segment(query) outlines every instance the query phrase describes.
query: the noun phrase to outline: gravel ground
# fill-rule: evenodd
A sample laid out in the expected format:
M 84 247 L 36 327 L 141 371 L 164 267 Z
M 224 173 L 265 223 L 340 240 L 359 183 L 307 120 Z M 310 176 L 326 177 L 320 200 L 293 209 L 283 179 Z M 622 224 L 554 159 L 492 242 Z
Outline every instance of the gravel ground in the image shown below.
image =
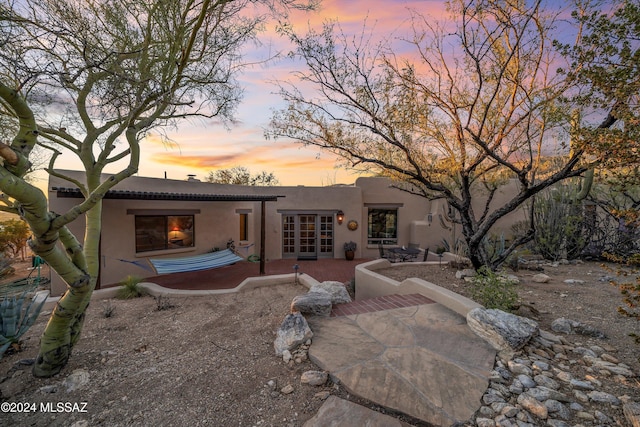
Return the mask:
M 33 413 L 0 413 L 0 425 L 41 426 L 133 426 L 160 425 L 189 426 L 300 426 L 315 414 L 328 394 L 354 399 L 332 382 L 316 388 L 299 382 L 301 373 L 317 368 L 307 360 L 288 365 L 274 355 L 273 344 L 276 331 L 288 311 L 292 297 L 307 291 L 301 285 L 285 284 L 241 293 L 206 297 L 173 298 L 167 301 L 174 306 L 159 310 L 159 303 L 151 297 L 128 300 L 95 301 L 89 309 L 83 335 L 68 364 L 59 375 L 48 379 L 36 379 L 21 361 L 34 357 L 47 317 L 42 315 L 26 335 L 20 352 L 7 355 L 0 361 L 0 401 L 18 404 L 27 403 L 36 409 Z M 536 308 L 536 314 L 529 312 L 546 330 L 555 318 L 566 317 L 586 323 L 600 329 L 609 337 L 604 343 L 617 349 L 616 356 L 639 373 L 638 346 L 629 333 L 639 334 L 637 320 L 626 318 L 615 312 L 621 300 L 618 290 L 601 279 L 610 274 L 593 263 L 544 268 L 552 280 L 546 284 L 532 283 L 531 278 L 536 272 L 520 270 L 518 291 L 524 306 Z M 468 295 L 467 283 L 456 278 L 453 270 L 436 266 L 427 267 L 409 264 L 399 268 L 394 267 L 383 273 L 401 279 L 405 276 L 417 276 Z M 602 341 L 578 336 L 567 336 L 570 341 L 603 345 Z M 68 391 L 68 378 L 77 376 L 87 382 Z M 565 284 L 565 278 L 585 280 L 583 284 Z M 281 391 L 290 384 L 294 390 L 287 395 Z M 113 308 L 113 316 L 104 317 L 109 307 Z M 636 391 L 640 388 L 635 378 Z

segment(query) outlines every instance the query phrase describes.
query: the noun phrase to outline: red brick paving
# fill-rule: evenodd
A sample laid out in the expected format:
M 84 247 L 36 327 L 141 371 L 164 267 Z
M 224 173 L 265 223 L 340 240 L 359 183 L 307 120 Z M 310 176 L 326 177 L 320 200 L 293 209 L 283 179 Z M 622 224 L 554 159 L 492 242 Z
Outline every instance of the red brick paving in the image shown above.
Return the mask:
M 259 277 L 259 264 L 244 261 L 228 266 L 206 270 L 159 275 L 145 278 L 145 280 L 167 288 L 190 290 L 219 289 L 230 289 L 237 286 L 248 277 Z M 353 279 L 355 275 L 355 266 L 371 259 L 359 259 L 351 261 L 337 259 L 303 260 L 282 259 L 267 262 L 265 266 L 266 275 L 273 275 L 294 273 L 294 264 L 299 266 L 298 273 L 309 275 L 318 281 L 335 280 L 343 283 Z M 390 295 L 347 303 L 334 306 L 331 317 L 360 314 L 405 307 L 435 303 L 421 294 L 409 294 L 407 295 Z
M 207 270 L 179 273 L 166 274 L 145 278 L 145 280 L 172 289 L 196 290 L 213 289 L 228 289 L 236 287 L 245 279 L 251 277 L 259 277 L 259 263 L 254 263 L 243 261 L 233 265 Z M 320 259 L 315 261 L 309 260 L 281 259 L 266 262 L 265 267 L 266 275 L 273 275 L 295 273 L 293 266 L 298 264 L 298 274 L 307 274 L 320 282 L 331 280 L 342 282 L 347 282 L 355 277 L 355 266 L 361 263 L 369 261 L 371 259 L 358 259 L 351 261 L 339 259 Z
M 433 303 L 435 302 L 420 294 L 399 295 L 395 294 L 380 297 L 356 301 L 350 303 L 335 305 L 330 316 L 333 317 L 367 313 L 396 308 L 400 308 Z

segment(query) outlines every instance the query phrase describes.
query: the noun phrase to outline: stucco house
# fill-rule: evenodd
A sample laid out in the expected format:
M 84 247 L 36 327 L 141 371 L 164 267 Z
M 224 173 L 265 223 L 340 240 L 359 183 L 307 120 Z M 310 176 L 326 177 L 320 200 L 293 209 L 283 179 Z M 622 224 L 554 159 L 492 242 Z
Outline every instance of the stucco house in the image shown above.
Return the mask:
M 235 243 L 236 249 L 242 256 L 259 255 L 265 260 L 290 258 L 297 259 L 344 258 L 344 242 L 352 241 L 357 244 L 356 258 L 376 258 L 379 245 L 400 246 L 416 243 L 432 250 L 457 231 L 444 228 L 437 216 L 447 207 L 444 200 L 430 201 L 392 187 L 392 182 L 384 177 L 361 177 L 352 185 L 339 185 L 323 187 L 292 186 L 263 187 L 211 184 L 193 179 L 177 180 L 133 176 L 125 180 L 108 193 L 103 202 L 103 225 L 100 245 L 101 267 L 99 282 L 103 285 L 117 283 L 129 274 L 147 278 L 156 274 L 149 266 L 147 258 L 190 256 L 210 252 L 215 248 L 224 249 L 231 238 Z M 50 209 L 61 214 L 79 202 L 82 195 L 70 182 L 51 175 L 48 187 Z M 80 218 L 68 226 L 81 241 L 84 231 L 84 221 Z M 66 286 L 59 277 L 52 277 L 52 295 L 60 295 Z M 78 180 L 83 180 L 83 172 L 61 169 L 60 173 Z

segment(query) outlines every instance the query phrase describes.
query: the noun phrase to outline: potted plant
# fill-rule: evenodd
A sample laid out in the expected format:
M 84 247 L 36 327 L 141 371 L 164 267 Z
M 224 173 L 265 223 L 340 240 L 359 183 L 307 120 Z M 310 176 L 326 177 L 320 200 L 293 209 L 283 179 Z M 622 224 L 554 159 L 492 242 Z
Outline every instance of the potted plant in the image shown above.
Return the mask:
M 348 260 L 353 260 L 355 256 L 355 253 L 357 246 L 356 242 L 350 241 L 345 243 L 344 244 L 345 258 Z

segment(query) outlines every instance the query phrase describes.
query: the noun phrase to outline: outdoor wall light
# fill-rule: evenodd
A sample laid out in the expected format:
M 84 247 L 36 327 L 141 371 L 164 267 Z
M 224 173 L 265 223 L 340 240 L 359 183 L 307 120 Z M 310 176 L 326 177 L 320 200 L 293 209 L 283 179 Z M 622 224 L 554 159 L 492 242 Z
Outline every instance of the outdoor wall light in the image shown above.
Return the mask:
M 336 215 L 338 224 L 341 225 L 343 223 L 344 219 L 344 212 L 341 210 L 339 210 Z
M 433 216 L 431 212 L 427 214 L 427 220 L 428 226 L 431 226 L 433 220 Z

